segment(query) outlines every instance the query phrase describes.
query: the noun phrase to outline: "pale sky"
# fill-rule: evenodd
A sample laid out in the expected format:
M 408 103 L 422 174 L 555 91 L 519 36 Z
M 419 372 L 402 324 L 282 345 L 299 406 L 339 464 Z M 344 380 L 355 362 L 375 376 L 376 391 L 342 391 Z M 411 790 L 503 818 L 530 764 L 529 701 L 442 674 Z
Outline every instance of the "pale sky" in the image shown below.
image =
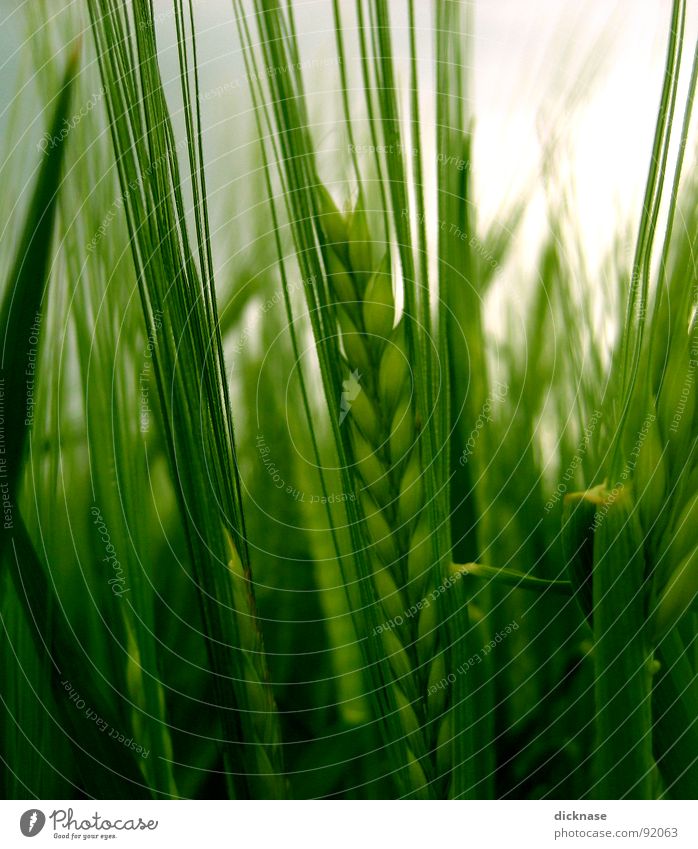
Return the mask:
M 473 85 L 476 122 L 475 168 L 477 197 L 482 221 L 493 219 L 501 205 L 536 178 L 542 127 L 562 131 L 558 152 L 560 172 L 574 189 L 576 215 L 590 263 L 599 262 L 622 223 L 637 214 L 651 143 L 651 135 L 660 86 L 671 3 L 667 0 L 483 0 L 473 3 L 475 14 Z M 235 146 L 243 136 L 239 128 L 250 120 L 244 93 L 243 67 L 234 24 L 231 0 L 200 0 L 195 5 L 199 34 L 202 90 L 214 89 L 238 78 L 242 86 L 204 105 L 204 124 L 209 128 L 208 149 L 224 157 L 218 164 L 225 175 L 240 158 Z M 302 53 L 308 60 L 334 56 L 330 0 L 298 0 L 296 6 Z M 18 2 L 0 0 L 0 45 L 3 57 L 0 76 L 0 114 L 16 91 L 22 30 Z M 308 72 L 310 88 L 318 90 L 317 114 L 331 118 L 337 109 L 336 68 Z M 161 40 L 164 76 L 174 76 L 176 55 L 168 46 L 173 26 L 170 0 L 156 0 L 155 6 Z M 542 192 L 537 193 L 526 225 L 532 235 L 519 248 L 524 251 L 535 244 L 543 215 Z M 416 4 L 426 52 L 431 49 L 430 4 Z M 686 52 L 690 56 L 698 25 L 698 0 L 690 0 Z M 392 9 L 398 51 L 405 40 L 399 34 L 406 17 L 404 0 L 393 0 Z M 349 22 L 353 16 L 354 0 L 339 3 Z M 584 96 L 571 107 L 569 95 L 582 92 Z M 590 78 L 579 75 L 585 67 L 597 70 Z

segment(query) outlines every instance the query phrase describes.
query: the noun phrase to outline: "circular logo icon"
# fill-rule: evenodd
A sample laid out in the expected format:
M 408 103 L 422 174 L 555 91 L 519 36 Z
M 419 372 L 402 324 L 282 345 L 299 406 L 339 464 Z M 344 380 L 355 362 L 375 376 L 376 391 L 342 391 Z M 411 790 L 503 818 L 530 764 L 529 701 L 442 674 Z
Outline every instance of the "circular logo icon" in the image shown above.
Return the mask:
M 20 827 L 22 834 L 26 837 L 34 837 L 42 830 L 46 822 L 46 818 L 43 812 L 37 809 L 31 809 L 22 814 L 20 821 Z

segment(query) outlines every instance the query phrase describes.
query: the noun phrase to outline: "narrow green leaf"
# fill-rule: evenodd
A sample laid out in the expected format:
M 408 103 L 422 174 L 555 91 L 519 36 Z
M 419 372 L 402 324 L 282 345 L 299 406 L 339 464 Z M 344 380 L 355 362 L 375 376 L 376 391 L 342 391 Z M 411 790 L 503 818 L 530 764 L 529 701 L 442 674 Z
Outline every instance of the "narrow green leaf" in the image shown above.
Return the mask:
M 4 442 L 0 456 L 0 479 L 16 510 L 16 494 L 22 463 L 23 452 L 33 415 L 33 404 L 41 329 L 42 305 L 50 269 L 52 236 L 66 141 L 64 139 L 47 148 L 40 166 L 37 181 L 29 206 L 16 258 L 5 289 L 0 315 L 0 388 L 3 394 L 5 415 Z M 50 127 L 51 138 L 62 139 L 61 126 L 69 113 L 73 81 L 78 67 L 78 52 L 76 48 L 69 61 Z M 3 533 L 0 554 L 7 541 L 7 535 Z

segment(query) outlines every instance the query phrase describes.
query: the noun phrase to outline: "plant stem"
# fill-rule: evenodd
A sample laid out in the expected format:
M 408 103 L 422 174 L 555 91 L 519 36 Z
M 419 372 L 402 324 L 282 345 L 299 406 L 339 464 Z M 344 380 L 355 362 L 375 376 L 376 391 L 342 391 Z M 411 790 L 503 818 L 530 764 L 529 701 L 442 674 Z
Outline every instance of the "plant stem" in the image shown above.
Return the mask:
M 653 772 L 651 694 L 651 653 L 648 646 L 644 588 L 645 574 L 642 531 L 627 488 L 617 487 L 597 516 L 602 521 L 594 533 L 593 618 L 596 710 L 595 720 L 596 738 L 595 760 L 596 772 L 595 796 L 602 799 L 652 798 Z

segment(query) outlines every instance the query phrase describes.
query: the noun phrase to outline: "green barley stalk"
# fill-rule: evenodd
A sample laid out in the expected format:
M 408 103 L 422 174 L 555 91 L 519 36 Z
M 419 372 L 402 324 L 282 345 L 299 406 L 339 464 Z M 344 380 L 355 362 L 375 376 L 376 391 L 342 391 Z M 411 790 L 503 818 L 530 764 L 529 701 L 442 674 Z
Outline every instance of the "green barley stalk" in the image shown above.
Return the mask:
M 438 231 L 438 272 L 440 293 L 441 361 L 450 366 L 447 433 L 451 434 L 450 466 L 451 518 L 453 555 L 456 560 L 481 560 L 487 548 L 489 518 L 487 485 L 491 477 L 485 470 L 491 454 L 486 433 L 482 434 L 468 464 L 461 462 L 472 428 L 491 394 L 483 320 L 483 305 L 487 287 L 492 278 L 483 273 L 476 251 L 470 247 L 476 230 L 475 204 L 472 195 L 473 116 L 468 111 L 471 56 L 472 13 L 468 5 L 441 0 L 435 3 L 435 50 Z M 474 721 L 473 737 L 477 742 L 478 757 L 472 759 L 473 767 L 467 780 L 476 787 L 476 796 L 488 798 L 494 794 L 494 745 L 493 681 L 483 665 L 471 676 Z M 467 605 L 462 605 L 461 627 L 466 635 L 470 627 Z M 487 644 L 488 621 L 483 617 L 478 626 L 482 643 Z M 466 644 L 463 649 L 469 656 L 476 647 Z M 413 62 L 413 92 L 418 88 Z M 479 600 L 484 604 L 489 590 L 485 588 Z M 452 161 L 465 163 L 462 169 L 451 166 Z
M 82 694 L 90 693 L 91 703 L 101 716 L 113 719 L 117 712 L 94 689 L 72 626 L 66 619 L 49 569 L 35 548 L 20 510 L 19 493 L 27 446 L 31 449 L 31 425 L 26 423 L 27 379 L 30 361 L 38 362 L 43 332 L 34 335 L 33 326 L 45 303 L 52 259 L 52 237 L 62 178 L 62 167 L 67 141 L 63 141 L 50 150 L 42 161 L 0 311 L 0 338 L 2 342 L 2 367 L 4 416 L 3 477 L 12 512 L 5 519 L 0 537 L 0 562 L 8 571 L 12 581 L 14 594 L 22 610 L 34 642 L 43 680 L 49 680 L 54 697 L 55 714 L 51 705 L 41 706 L 69 743 L 82 786 L 87 789 L 96 774 L 106 794 L 130 794 L 144 785 L 137 766 L 127 750 L 100 734 L 94 734 L 92 725 L 85 722 L 65 695 L 62 678 L 68 669 L 72 683 Z M 58 90 L 56 106 L 49 129 L 52 137 L 58 137 L 63 122 L 68 118 L 79 58 L 78 50 L 73 50 Z
M 566 497 L 564 523 L 568 570 L 582 609 L 593 626 L 596 710 L 596 790 L 600 798 L 651 798 L 658 793 L 654 764 L 658 762 L 666 794 L 686 794 L 688 788 L 698 789 L 698 740 L 694 728 L 676 727 L 671 741 L 666 715 L 681 717 L 692 683 L 679 677 L 686 664 L 666 651 L 672 645 L 684 654 L 693 644 L 694 632 L 684 624 L 698 608 L 698 549 L 695 538 L 698 497 L 698 421 L 694 373 L 698 364 L 697 290 L 695 264 L 688 245 L 671 261 L 672 231 L 698 73 L 698 50 L 694 56 L 659 270 L 655 286 L 650 289 L 651 257 L 657 226 L 678 84 L 686 4 L 677 0 L 673 8 L 665 77 L 631 283 L 624 336 L 611 375 L 612 405 L 607 405 L 608 431 L 612 435 L 606 481 L 592 490 Z M 661 732 L 654 738 L 655 722 Z
M 174 3 L 186 139 L 177 146 L 159 71 L 152 5 L 145 0 L 120 5 L 110 0 L 88 0 L 89 12 L 105 91 L 111 131 L 147 334 L 158 340 L 153 357 L 163 431 L 166 437 L 171 471 L 184 524 L 197 585 L 220 726 L 224 739 L 229 790 L 234 797 L 264 798 L 285 796 L 280 731 L 259 634 L 244 524 L 232 418 L 218 320 L 211 253 L 201 135 L 196 45 L 191 4 Z M 185 218 L 179 150 L 184 145 L 194 205 L 195 243 L 192 249 Z M 162 315 L 162 330 L 157 328 L 154 317 Z
M 247 10 L 241 1 L 235 5 L 256 112 L 272 199 L 271 164 L 276 162 L 313 330 L 330 422 L 345 491 L 362 486 L 360 502 L 346 502 L 353 555 L 349 560 L 338 551 L 384 739 L 401 793 L 422 796 L 472 796 L 476 786 L 473 704 L 467 676 L 459 675 L 449 693 L 428 694 L 438 670 L 450 673 L 466 653 L 464 640 L 468 630 L 460 581 L 443 595 L 440 605 L 425 606 L 403 632 L 384 627 L 387 611 L 400 616 L 449 579 L 451 562 L 448 493 L 448 354 L 444 335 L 432 328 L 420 165 L 413 181 L 399 155 L 375 163 L 383 205 L 383 241 L 373 236 L 356 159 L 359 202 L 349 217 L 340 214 L 318 176 L 301 73 L 296 70 L 298 53 L 292 11 L 275 2 L 254 4 L 259 39 L 252 41 Z M 395 151 L 410 146 L 399 113 L 387 4 L 380 1 L 357 5 L 363 86 L 371 131 Z M 333 4 L 347 136 L 353 138 L 339 4 Z M 421 162 L 418 102 L 412 99 L 409 142 L 419 151 L 414 161 Z M 393 284 L 399 267 L 405 312 L 395 327 Z M 353 401 L 345 424 L 337 407 L 346 380 Z M 291 306 L 287 299 L 288 320 L 296 355 L 299 348 Z M 266 75 L 260 66 L 289 68 L 289 73 Z M 284 252 L 279 241 L 281 276 L 286 283 Z M 280 216 L 272 200 L 272 218 L 278 233 Z M 449 722 L 448 705 L 459 717 L 458 727 Z M 395 263 L 385 245 L 396 244 Z M 311 434 L 315 430 L 305 403 Z M 406 363 L 416 364 L 414 378 Z M 433 350 L 434 337 L 444 344 Z M 439 374 L 439 385 L 430 377 Z
M 326 238 L 328 279 L 334 298 L 346 366 L 345 394 L 346 424 L 349 428 L 354 489 L 361 492 L 362 532 L 369 555 L 372 585 L 385 623 L 377 626 L 395 683 L 391 685 L 402 735 L 407 742 L 408 769 L 413 792 L 425 795 L 429 786 L 437 794 L 442 783 L 447 791 L 450 768 L 448 742 L 454 735 L 448 710 L 452 694 L 444 687 L 434 686 L 448 675 L 443 640 L 439 635 L 439 605 L 434 599 L 435 581 L 431 572 L 430 519 L 425 509 L 424 465 L 420 455 L 419 428 L 414 397 L 415 389 L 406 346 L 404 317 L 395 323 L 395 306 L 389 254 L 381 256 L 370 239 L 361 199 L 349 217 L 341 216 L 328 194 L 323 192 L 324 210 L 321 219 Z
M 114 211 L 118 190 L 107 165 L 111 160 L 110 138 L 104 133 L 93 139 L 104 127 L 102 115 L 91 114 L 71 129 L 66 181 L 58 203 L 63 235 L 57 264 L 64 262 L 68 281 L 74 281 L 70 317 L 74 322 L 78 360 L 84 393 L 92 498 L 109 529 L 127 591 L 119 598 L 100 576 L 99 584 L 107 590 L 96 598 L 97 619 L 93 633 L 107 636 L 107 653 L 113 665 L 107 670 L 93 668 L 93 677 L 109 690 L 114 703 L 121 705 L 120 727 L 132 727 L 132 736 L 152 755 L 138 764 L 150 788 L 169 797 L 178 795 L 173 773 L 172 743 L 165 708 L 166 693 L 162 681 L 162 646 L 155 632 L 155 600 L 151 582 L 142 580 L 143 563 L 148 562 L 148 474 L 146 466 L 133 460 L 144 450 L 140 418 L 133 417 L 133 391 L 143 367 L 141 330 L 142 322 L 137 305 L 129 311 L 128 304 L 135 283 L 129 263 L 126 227 L 118 219 L 110 222 L 108 236 L 93 243 L 96 223 Z M 57 49 L 83 21 L 74 9 L 65 10 L 64 25 L 48 29 L 42 25 L 49 13 L 47 2 L 40 0 L 28 14 L 35 54 L 33 63 L 40 87 L 54 88 L 56 73 L 52 59 Z M 76 81 L 76 103 L 94 103 L 100 84 L 98 68 L 88 64 Z M 51 306 L 60 326 L 70 320 L 56 302 Z M 98 461 L 105 444 L 114 446 L 111 463 Z M 104 543 L 99 539 L 95 559 L 102 565 Z M 118 328 L 113 320 L 114 313 L 124 316 Z M 87 200 L 83 188 L 93 187 Z M 123 367 L 113 369 L 118 360 Z

